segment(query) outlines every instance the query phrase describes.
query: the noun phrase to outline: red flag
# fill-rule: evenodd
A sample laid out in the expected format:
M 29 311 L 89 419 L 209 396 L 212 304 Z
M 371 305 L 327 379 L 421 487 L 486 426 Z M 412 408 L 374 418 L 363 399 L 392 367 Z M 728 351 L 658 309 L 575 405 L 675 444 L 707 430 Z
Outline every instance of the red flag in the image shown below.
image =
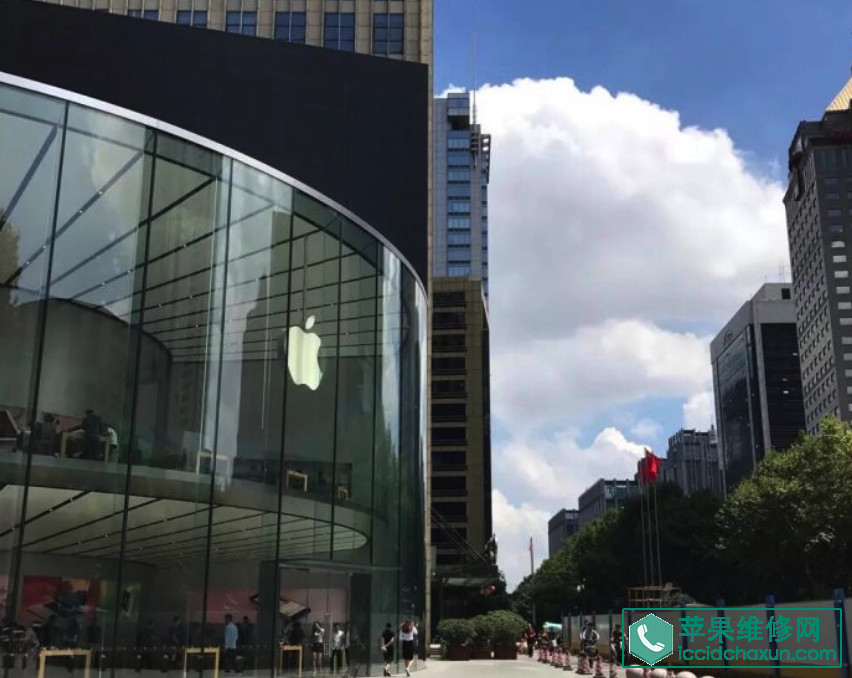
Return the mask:
M 645 447 L 645 458 L 641 461 L 645 462 L 642 464 L 643 474 L 643 481 L 647 483 L 652 483 L 656 482 L 660 468 L 660 458 Z

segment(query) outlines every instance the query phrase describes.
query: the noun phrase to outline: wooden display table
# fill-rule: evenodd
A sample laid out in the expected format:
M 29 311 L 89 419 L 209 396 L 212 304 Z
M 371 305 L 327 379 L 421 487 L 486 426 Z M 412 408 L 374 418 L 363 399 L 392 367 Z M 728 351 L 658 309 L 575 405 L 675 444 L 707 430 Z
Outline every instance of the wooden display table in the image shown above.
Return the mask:
M 60 433 L 60 447 L 59 454 L 61 458 L 65 458 L 67 455 L 67 444 L 69 440 L 84 441 L 85 435 L 81 429 L 76 431 L 65 431 Z M 103 436 L 98 436 L 99 442 L 103 444 L 104 448 L 104 462 L 109 463 L 110 450 L 109 437 L 101 435 Z
M 204 648 L 194 647 L 187 647 L 184 651 L 184 657 L 183 674 L 184 678 L 187 676 L 187 668 L 188 656 L 191 654 L 199 654 L 203 656 L 205 654 L 214 654 L 214 669 L 213 678 L 218 678 L 219 674 L 220 652 L 219 647 L 208 647 Z
M 72 657 L 82 656 L 85 657 L 85 678 L 89 678 L 92 659 L 92 651 L 87 649 L 69 648 L 67 649 L 42 649 L 39 654 L 39 663 L 38 678 L 44 678 L 45 670 L 45 659 L 48 657 L 57 657 L 61 656 Z
M 290 652 L 297 653 L 298 657 L 297 660 L 298 676 L 302 677 L 302 657 L 303 649 L 301 645 L 280 645 L 279 671 L 283 670 L 284 657 L 285 653 Z

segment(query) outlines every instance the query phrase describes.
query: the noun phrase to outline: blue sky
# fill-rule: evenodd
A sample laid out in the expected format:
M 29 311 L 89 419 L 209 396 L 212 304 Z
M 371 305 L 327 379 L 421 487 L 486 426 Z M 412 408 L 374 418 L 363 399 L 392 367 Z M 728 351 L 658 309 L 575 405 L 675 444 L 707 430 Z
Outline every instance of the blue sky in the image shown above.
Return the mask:
M 631 477 L 644 445 L 665 453 L 667 437 L 683 426 L 708 427 L 713 417 L 708 341 L 765 280 L 775 281 L 788 256 L 783 205 L 787 149 L 799 119 L 817 119 L 849 76 L 852 61 L 852 0 L 435 0 L 435 90 L 473 84 L 472 52 L 476 43 L 476 82 L 480 89 L 480 116 L 486 132 L 493 134 L 489 240 L 491 304 L 494 520 L 501 547 L 501 565 L 513 585 L 526 572 L 525 547 L 531 535 L 545 549 L 547 518 L 562 507 L 575 507 L 577 497 L 596 477 Z M 523 77 L 534 82 L 510 84 Z
M 583 91 L 600 84 L 614 91 L 629 91 L 681 113 L 685 123 L 709 128 L 726 127 L 740 148 L 753 152 L 759 161 L 782 160 L 797 120 L 816 113 L 831 100 L 852 66 L 852 3 L 848 0 L 435 0 L 435 89 L 439 92 L 450 83 L 468 85 L 472 80 L 472 47 L 475 34 L 477 83 L 504 83 L 520 77 L 543 78 L 570 76 Z

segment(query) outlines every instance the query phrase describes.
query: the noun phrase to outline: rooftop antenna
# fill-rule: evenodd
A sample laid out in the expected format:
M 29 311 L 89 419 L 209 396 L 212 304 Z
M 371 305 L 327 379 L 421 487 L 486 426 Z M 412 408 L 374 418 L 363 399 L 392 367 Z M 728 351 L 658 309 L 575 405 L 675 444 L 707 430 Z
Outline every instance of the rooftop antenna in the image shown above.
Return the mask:
M 476 102 L 477 82 L 477 77 L 476 73 L 477 67 L 477 47 L 478 25 L 477 2 L 473 3 L 473 27 L 471 39 L 471 61 L 472 105 L 472 122 L 475 126 L 477 122 L 477 106 Z
M 779 266 L 779 282 L 783 283 L 787 283 L 787 272 L 785 264 L 782 262 Z

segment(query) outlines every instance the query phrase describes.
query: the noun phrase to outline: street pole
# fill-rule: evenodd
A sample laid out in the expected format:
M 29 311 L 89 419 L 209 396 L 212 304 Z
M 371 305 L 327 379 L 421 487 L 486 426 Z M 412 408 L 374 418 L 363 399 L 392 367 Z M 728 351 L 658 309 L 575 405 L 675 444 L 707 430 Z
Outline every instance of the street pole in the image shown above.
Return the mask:
M 536 631 L 538 630 L 537 624 L 536 609 L 535 570 L 534 563 L 534 544 L 533 539 L 531 536 L 529 545 L 530 556 L 532 599 L 532 618 L 533 626 Z

